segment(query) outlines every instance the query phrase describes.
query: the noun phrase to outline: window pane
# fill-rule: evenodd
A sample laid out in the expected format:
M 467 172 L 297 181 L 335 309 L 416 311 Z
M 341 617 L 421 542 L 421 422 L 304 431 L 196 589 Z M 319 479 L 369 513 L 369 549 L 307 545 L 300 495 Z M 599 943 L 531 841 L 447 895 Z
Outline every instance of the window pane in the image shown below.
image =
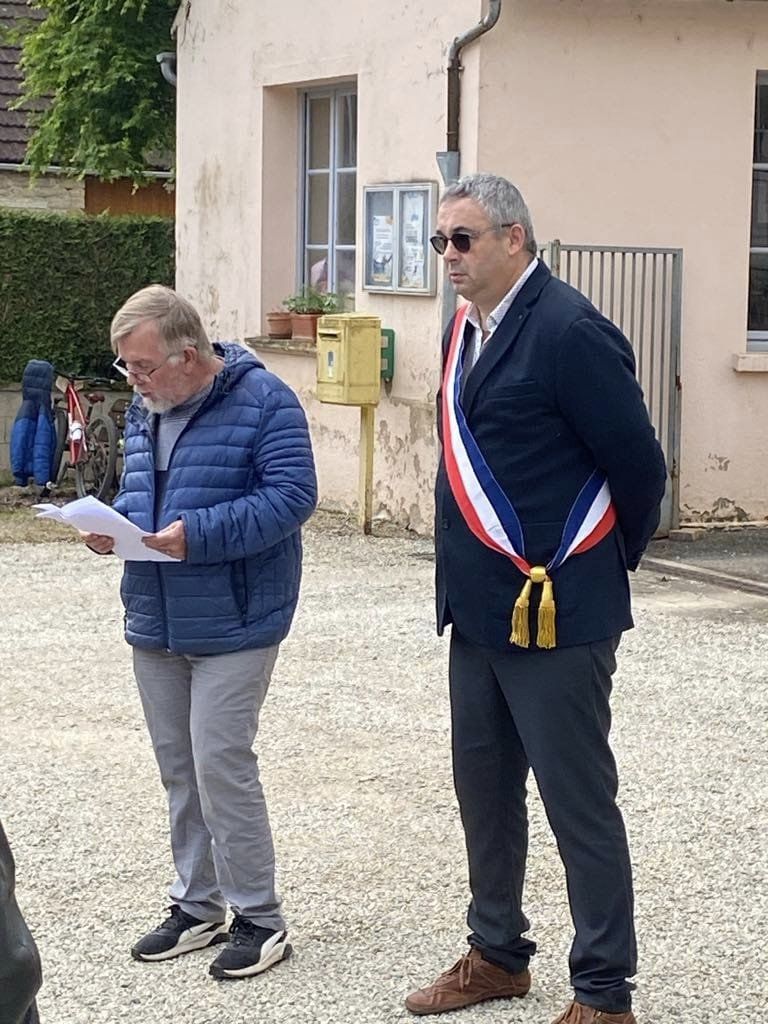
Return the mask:
M 328 267 L 327 250 L 319 249 L 307 249 L 305 256 L 305 262 L 304 281 L 317 291 L 324 292 L 328 291 L 328 278 L 327 280 Z
M 768 331 L 768 253 L 752 253 L 750 259 L 750 278 L 748 328 L 751 331 Z
M 330 168 L 330 136 L 331 102 L 330 97 L 310 99 L 308 104 L 309 112 L 309 132 L 308 169 Z
M 357 127 L 357 95 L 343 95 L 338 97 L 337 106 L 337 129 L 338 143 L 337 166 L 347 168 L 356 167 L 357 162 L 356 151 Z
M 336 291 L 342 297 L 349 300 L 354 298 L 355 286 L 355 252 L 346 250 L 342 251 L 337 250 L 336 255 L 336 266 L 337 280 Z M 350 308 L 348 301 L 345 305 Z
M 308 245 L 328 245 L 329 195 L 329 176 L 326 172 L 310 175 L 308 182 L 308 237 L 306 241 Z
M 355 245 L 356 214 L 356 173 L 342 173 L 337 175 L 337 207 L 336 244 L 345 245 Z
M 768 171 L 762 170 L 753 170 L 752 219 L 751 247 L 768 247 Z
M 304 149 L 306 157 L 304 200 L 305 236 L 302 240 L 303 262 L 302 283 L 333 291 L 341 287 L 344 292 L 354 294 L 357 186 L 355 165 L 357 157 L 357 98 L 343 85 L 324 96 L 307 94 Z M 339 245 L 348 250 L 343 254 L 339 252 Z
M 768 162 L 768 83 L 758 82 L 756 93 L 755 119 L 754 163 Z

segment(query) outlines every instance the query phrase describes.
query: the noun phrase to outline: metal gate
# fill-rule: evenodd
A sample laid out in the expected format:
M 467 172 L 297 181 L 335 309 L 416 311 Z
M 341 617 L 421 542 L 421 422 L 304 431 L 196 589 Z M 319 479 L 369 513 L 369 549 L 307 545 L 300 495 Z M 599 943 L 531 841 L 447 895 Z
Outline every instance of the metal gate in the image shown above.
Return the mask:
M 682 249 L 574 245 L 554 240 L 543 247 L 540 254 L 553 273 L 582 292 L 600 311 L 620 328 L 632 344 L 637 364 L 637 372 L 653 424 L 664 452 L 670 477 L 663 503 L 659 533 L 665 534 L 679 525 L 680 367 L 680 355 L 682 308 Z

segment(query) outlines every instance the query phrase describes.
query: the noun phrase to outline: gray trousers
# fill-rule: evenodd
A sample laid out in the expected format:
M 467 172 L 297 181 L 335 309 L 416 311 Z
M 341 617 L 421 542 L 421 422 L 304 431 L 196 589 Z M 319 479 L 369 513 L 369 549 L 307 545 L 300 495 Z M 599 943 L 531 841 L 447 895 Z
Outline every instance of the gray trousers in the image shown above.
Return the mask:
M 522 971 L 537 948 L 524 934 L 530 928 L 522 907 L 528 840 L 526 780 L 532 768 L 565 869 L 575 935 L 570 956 L 571 981 L 580 1002 L 609 1012 L 629 1009 L 636 965 L 631 866 L 624 824 L 616 802 L 618 781 L 615 762 L 609 744 L 611 717 L 609 702 L 618 638 L 562 649 L 500 652 L 476 646 L 452 629 L 450 663 L 454 777 L 467 844 L 472 898 L 468 914 L 469 940 L 491 961 L 513 972 Z
M 278 653 L 278 646 L 210 656 L 180 656 L 161 651 L 133 648 L 134 670 L 152 743 L 169 804 L 171 845 L 177 876 L 169 891 L 170 899 L 188 913 L 204 921 L 223 921 L 227 906 L 259 926 L 275 930 L 285 928 L 274 883 L 274 848 L 256 755 L 252 748 L 258 727 L 259 715 Z

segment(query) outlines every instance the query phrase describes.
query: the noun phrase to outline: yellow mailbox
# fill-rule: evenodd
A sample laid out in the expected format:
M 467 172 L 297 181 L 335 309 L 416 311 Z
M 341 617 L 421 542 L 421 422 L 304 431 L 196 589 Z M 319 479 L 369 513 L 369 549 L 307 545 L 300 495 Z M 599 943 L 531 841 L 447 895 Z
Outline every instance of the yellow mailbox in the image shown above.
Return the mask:
M 381 318 L 364 314 L 344 313 L 324 315 L 319 319 L 317 334 L 317 396 L 320 401 L 336 404 L 362 406 L 373 406 L 379 403 L 381 380 Z

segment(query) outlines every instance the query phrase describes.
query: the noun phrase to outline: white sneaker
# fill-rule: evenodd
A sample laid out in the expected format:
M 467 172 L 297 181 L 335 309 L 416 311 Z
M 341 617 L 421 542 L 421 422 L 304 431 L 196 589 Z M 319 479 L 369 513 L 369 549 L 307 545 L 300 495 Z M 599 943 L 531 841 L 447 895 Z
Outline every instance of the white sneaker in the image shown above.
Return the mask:
M 172 905 L 169 909 L 171 914 L 158 927 L 141 938 L 131 949 L 131 954 L 135 960 L 150 962 L 168 960 L 185 953 L 206 947 L 210 945 L 227 941 L 228 933 L 226 922 L 210 922 L 202 921 L 186 913 L 178 905 Z
M 240 915 L 235 915 L 230 931 L 230 942 L 220 953 L 209 969 L 209 973 L 216 979 L 233 979 L 244 978 L 259 974 L 290 956 L 293 948 L 287 941 L 287 932 L 262 928 Z

